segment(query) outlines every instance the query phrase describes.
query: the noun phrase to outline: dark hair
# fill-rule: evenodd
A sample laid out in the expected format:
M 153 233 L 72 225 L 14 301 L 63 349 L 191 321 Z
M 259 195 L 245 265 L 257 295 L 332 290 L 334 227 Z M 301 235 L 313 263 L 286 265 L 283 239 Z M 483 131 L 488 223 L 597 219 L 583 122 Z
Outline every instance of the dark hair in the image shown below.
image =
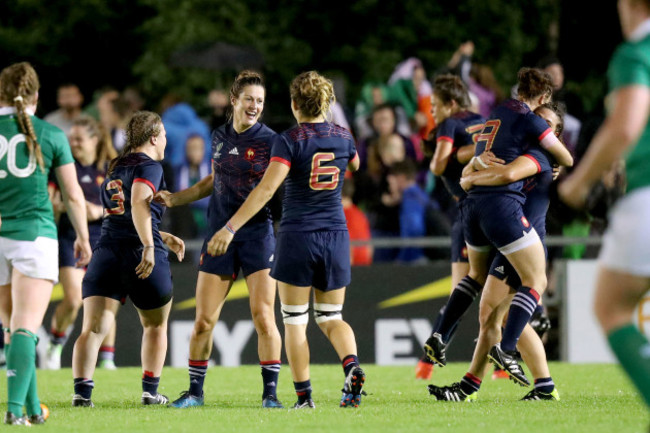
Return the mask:
M 395 162 L 389 169 L 390 174 L 397 175 L 403 175 L 410 180 L 415 179 L 416 173 L 417 173 L 417 169 L 413 161 L 407 158 L 402 161 Z
M 83 115 L 74 120 L 72 126 L 77 126 L 85 128 L 90 137 L 97 137 L 98 141 L 97 146 L 94 164 L 98 169 L 103 170 L 105 169 L 106 162 L 116 158 L 117 153 L 113 145 L 111 137 L 106 130 L 100 123 L 90 116 Z
M 524 67 L 519 70 L 518 75 L 518 96 L 524 100 L 530 100 L 540 96 L 548 96 L 552 95 L 553 89 L 553 84 L 551 76 L 547 73 L 537 68 L 532 68 Z
M 37 138 L 30 115 L 26 111 L 26 107 L 30 104 L 35 103 L 36 95 L 40 87 L 38 76 L 33 67 L 27 62 L 21 62 L 9 66 L 3 69 L 0 73 L 0 100 L 13 105 L 16 109 L 17 114 L 16 118 L 21 132 L 24 134 L 26 143 L 30 156 L 34 156 L 42 172 L 45 172 L 43 156 L 40 145 L 37 140 Z
M 263 87 L 265 90 L 265 85 L 262 76 L 257 72 L 249 70 L 241 71 L 235 79 L 231 87 L 230 92 L 230 97 L 236 99 L 237 99 L 242 92 L 243 92 L 244 88 L 251 85 L 255 85 Z M 232 121 L 232 104 L 227 111 L 227 117 L 228 121 Z
M 371 112 L 367 119 L 368 123 L 372 129 L 376 133 L 375 127 L 374 127 L 372 119 L 376 113 L 385 110 L 389 110 L 392 114 L 394 120 L 394 124 L 393 133 L 397 132 L 397 122 L 398 120 L 396 111 L 395 106 L 390 103 L 382 103 L 373 107 Z
M 134 152 L 137 148 L 144 144 L 151 138 L 161 133 L 162 121 L 159 115 L 153 112 L 147 111 L 137 111 L 130 119 L 126 128 L 126 143 L 116 158 L 112 160 L 109 166 L 108 173 L 110 175 L 118 162 L 127 155 Z
M 331 106 L 335 100 L 334 90 L 332 81 L 324 77 L 315 71 L 308 71 L 300 74 L 292 80 L 290 87 L 290 95 L 300 111 L 304 116 L 312 118 L 328 114 Z
M 464 109 L 469 108 L 471 104 L 467 88 L 459 76 L 449 74 L 436 76 L 433 87 L 433 92 L 445 105 L 449 104 L 454 100 L 460 108 Z
M 549 102 L 551 103 L 546 103 L 539 106 L 534 110 L 534 114 L 538 114 L 540 109 L 547 109 L 555 113 L 559 120 L 558 124 L 555 131 L 553 131 L 556 136 L 560 136 L 564 129 L 564 116 L 566 113 L 566 108 L 563 103 L 557 102 Z

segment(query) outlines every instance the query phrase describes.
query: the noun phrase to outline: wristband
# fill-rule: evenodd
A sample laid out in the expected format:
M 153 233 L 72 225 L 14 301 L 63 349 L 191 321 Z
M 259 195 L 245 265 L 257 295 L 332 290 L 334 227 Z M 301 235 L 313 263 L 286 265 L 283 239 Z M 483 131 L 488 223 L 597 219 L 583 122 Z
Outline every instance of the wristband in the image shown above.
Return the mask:
M 147 245 L 142 247 L 144 248 L 142 249 L 155 248 L 155 246 L 153 245 Z
M 484 163 L 480 157 L 475 157 L 475 158 L 479 165 L 483 168 L 488 168 L 489 166 L 488 164 Z
M 237 234 L 236 233 L 236 231 L 230 222 L 231 221 L 228 221 L 225 226 L 226 230 L 230 232 L 233 235 Z

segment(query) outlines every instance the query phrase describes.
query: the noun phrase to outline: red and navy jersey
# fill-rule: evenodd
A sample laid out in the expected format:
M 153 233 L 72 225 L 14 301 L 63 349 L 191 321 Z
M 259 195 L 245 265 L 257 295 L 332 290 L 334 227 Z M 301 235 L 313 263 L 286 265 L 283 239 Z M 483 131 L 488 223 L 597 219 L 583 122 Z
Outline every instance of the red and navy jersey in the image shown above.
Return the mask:
M 281 138 L 273 147 L 271 161 L 283 163 L 291 168 L 284 184 L 283 210 L 279 232 L 295 231 L 347 230 L 346 222 L 341 201 L 341 190 L 346 169 L 349 161 L 356 157 L 356 149 L 353 137 L 348 130 L 328 122 L 322 123 L 303 123 L 282 133 Z
M 475 155 L 477 156 L 487 150 L 491 151 L 499 158 L 505 160 L 506 165 L 532 148 L 540 148 L 539 144 L 546 136 L 552 132 L 545 120 L 533 113 L 527 104 L 517 100 L 509 99 L 493 110 L 482 131 L 477 137 Z M 471 189 L 469 194 L 500 193 L 505 193 L 514 197 L 523 203 L 525 197 L 522 191 L 523 180 L 500 186 L 478 186 Z
M 75 165 L 78 182 L 82 189 L 85 200 L 97 205 L 102 205 L 100 194 L 101 192 L 101 186 L 105 179 L 106 174 L 105 170 L 98 169 L 94 164 L 85 167 L 75 160 Z M 58 231 L 59 239 L 64 238 L 75 239 L 76 235 L 73 227 L 66 213 L 61 215 L 59 222 Z M 91 245 L 99 238 L 101 231 L 102 219 L 88 222 L 89 237 L 91 241 Z
M 462 188 L 459 183 L 464 165 L 458 162 L 454 154 L 460 147 L 467 145 L 474 144 L 476 136 L 482 131 L 485 121 L 481 115 L 467 111 L 462 111 L 453 115 L 446 119 L 437 126 L 435 139 L 437 144 L 444 140 L 452 143 L 452 155 L 449 159 L 444 172 L 441 177 L 442 180 L 450 194 L 454 196 L 457 200 L 462 200 L 467 194 Z
M 271 151 L 274 141 L 278 140 L 278 134 L 262 123 L 257 123 L 239 135 L 233 128 L 230 122 L 214 130 L 212 137 L 212 166 L 214 174 L 213 191 L 209 203 L 207 216 L 211 235 L 224 226 L 244 202 L 250 193 L 260 182 L 269 164 Z M 270 208 L 266 206 L 237 231 L 234 240 L 240 241 L 258 239 L 273 233 Z
M 98 245 L 116 244 L 140 246 L 141 242 L 136 230 L 132 219 L 131 200 L 132 187 L 136 183 L 143 183 L 150 187 L 154 193 L 166 188 L 163 176 L 163 169 L 161 163 L 152 159 L 144 153 L 132 153 L 127 155 L 120 159 L 110 175 L 106 178 L 101 187 L 101 201 L 104 208 L 104 219 L 102 224 L 101 235 Z M 158 248 L 165 248 L 158 228 L 164 212 L 164 205 L 153 201 L 150 203 L 154 244 Z
M 526 200 L 523 206 L 523 211 L 530 224 L 532 224 L 539 236 L 544 239 L 546 231 L 546 217 L 550 201 L 549 194 L 549 190 L 553 180 L 553 176 L 552 169 L 555 162 L 554 158 L 546 151 L 538 147 L 533 147 L 524 155 L 534 161 L 538 168 L 538 174 L 525 179 L 522 189 L 526 196 Z

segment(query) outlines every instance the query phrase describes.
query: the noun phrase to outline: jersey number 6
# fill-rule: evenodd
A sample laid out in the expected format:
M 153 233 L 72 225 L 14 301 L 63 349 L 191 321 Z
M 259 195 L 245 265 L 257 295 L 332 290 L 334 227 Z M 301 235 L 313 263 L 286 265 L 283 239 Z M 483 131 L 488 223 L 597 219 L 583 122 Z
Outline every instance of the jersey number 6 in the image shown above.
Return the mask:
M 107 191 L 114 190 L 118 191 L 111 196 L 111 201 L 115 201 L 118 205 L 109 209 L 107 207 L 106 212 L 110 215 L 120 215 L 124 214 L 125 210 L 124 202 L 125 198 L 122 187 L 122 180 L 116 179 L 108 182 L 106 186 Z
M 313 155 L 310 176 L 310 187 L 314 190 L 334 190 L 338 186 L 340 169 L 335 166 L 323 166 L 322 164 L 335 160 L 335 154 L 330 152 L 330 153 L 319 152 Z M 320 176 L 330 176 L 329 180 L 321 180 Z

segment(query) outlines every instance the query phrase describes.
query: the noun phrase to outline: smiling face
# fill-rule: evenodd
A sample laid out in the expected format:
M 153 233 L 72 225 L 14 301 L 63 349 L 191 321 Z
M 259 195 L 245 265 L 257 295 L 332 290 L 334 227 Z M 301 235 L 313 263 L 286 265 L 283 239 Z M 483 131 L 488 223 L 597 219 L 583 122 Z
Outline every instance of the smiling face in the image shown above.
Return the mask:
M 231 102 L 233 109 L 233 128 L 239 133 L 243 132 L 256 124 L 264 108 L 265 92 L 264 87 L 256 85 L 245 86 L 237 98 L 231 97 Z
M 98 141 L 98 137 L 91 136 L 87 128 L 83 126 L 74 125 L 76 126 L 71 127 L 69 134 L 69 141 L 73 157 L 84 165 L 92 164 L 94 162 L 97 150 Z

